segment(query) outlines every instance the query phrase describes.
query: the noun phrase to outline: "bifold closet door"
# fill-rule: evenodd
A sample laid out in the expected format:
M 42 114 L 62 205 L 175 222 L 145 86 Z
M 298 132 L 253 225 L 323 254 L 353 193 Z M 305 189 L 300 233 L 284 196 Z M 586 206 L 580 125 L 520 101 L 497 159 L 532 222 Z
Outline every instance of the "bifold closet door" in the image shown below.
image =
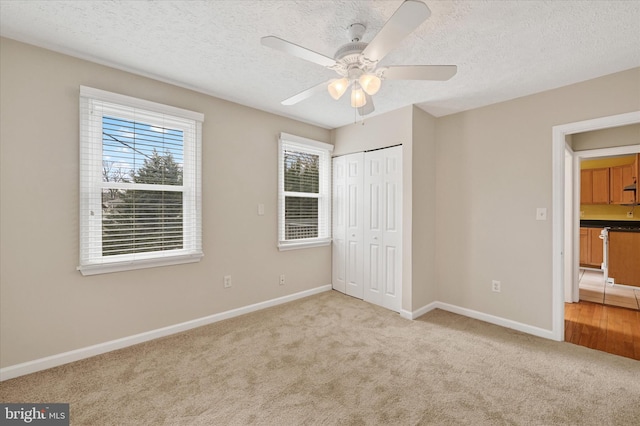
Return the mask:
M 402 256 L 402 146 L 367 152 L 364 159 L 364 211 L 364 300 L 398 312 L 401 308 Z
M 333 187 L 332 249 L 332 276 L 333 288 L 349 295 L 362 299 L 364 290 L 363 281 L 363 188 L 364 166 L 364 153 L 358 153 L 333 158 Z
M 335 157 L 332 162 L 332 168 L 333 172 L 332 177 L 332 283 L 333 289 L 345 293 L 346 289 L 346 267 L 345 248 L 346 226 L 346 182 L 345 157 Z
M 346 276 L 346 294 L 355 297 L 362 299 L 364 290 L 363 279 L 363 236 L 364 232 L 363 215 L 364 196 L 363 192 L 364 162 L 364 153 L 356 153 L 345 156 L 346 186 L 346 219 L 345 230 L 346 234 L 345 238 Z

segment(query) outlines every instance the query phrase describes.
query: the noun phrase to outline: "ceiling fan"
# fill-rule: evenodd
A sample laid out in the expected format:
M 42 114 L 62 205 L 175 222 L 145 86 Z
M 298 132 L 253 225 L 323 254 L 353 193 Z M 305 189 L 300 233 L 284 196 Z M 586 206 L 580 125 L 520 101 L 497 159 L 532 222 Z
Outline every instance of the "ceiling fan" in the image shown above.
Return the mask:
M 411 33 L 430 16 L 431 12 L 424 2 L 417 0 L 405 0 L 369 43 L 361 41 L 366 28 L 363 24 L 355 23 L 348 27 L 350 42 L 340 47 L 332 58 L 274 36 L 261 37 L 261 44 L 320 65 L 335 71 L 340 76 L 321 83 L 282 101 L 282 105 L 293 105 L 326 89 L 336 101 L 351 87 L 351 106 L 357 109 L 361 117 L 374 111 L 372 96 L 377 93 L 381 86 L 382 80 L 431 80 L 444 81 L 454 76 L 457 71 L 457 65 L 405 65 L 378 67 L 378 63 L 403 39 Z

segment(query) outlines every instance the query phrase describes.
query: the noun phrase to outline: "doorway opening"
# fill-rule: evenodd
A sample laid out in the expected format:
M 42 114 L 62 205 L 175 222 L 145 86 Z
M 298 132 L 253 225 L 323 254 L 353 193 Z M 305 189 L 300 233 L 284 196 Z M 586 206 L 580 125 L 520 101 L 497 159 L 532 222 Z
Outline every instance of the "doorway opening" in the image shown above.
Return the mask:
M 579 166 L 581 159 L 590 156 L 609 156 L 627 154 L 638 152 L 638 145 L 577 152 L 572 150 L 568 140 L 574 134 L 640 123 L 640 111 L 554 126 L 552 130 L 553 197 L 552 208 L 552 240 L 553 244 L 552 253 L 552 335 L 555 340 L 561 341 L 565 339 L 564 322 L 565 318 L 565 280 L 570 280 L 566 285 L 570 285 L 572 290 L 577 288 L 579 257 L 579 238 L 580 192 L 574 189 L 579 187 L 580 171 Z M 571 214 L 565 214 L 567 202 L 564 195 L 569 192 L 571 199 Z M 569 174 L 565 173 L 568 164 L 567 157 L 568 153 L 573 157 L 572 168 Z M 565 274 L 566 268 L 570 268 L 575 273 Z M 570 239 L 574 244 L 565 244 L 565 239 Z M 571 297 L 575 291 L 570 291 Z M 573 190 L 568 191 L 569 185 Z
M 564 259 L 565 281 L 564 340 L 570 343 L 634 359 L 640 359 L 640 307 L 636 293 L 640 294 L 635 277 L 629 277 L 626 271 L 634 271 L 632 249 L 628 247 L 621 250 L 620 239 L 626 240 L 629 234 L 621 231 L 636 228 L 640 223 L 632 217 L 636 202 L 635 187 L 637 178 L 639 145 L 631 145 L 640 142 L 640 123 L 573 134 L 565 137 L 573 150 L 565 154 L 565 253 L 576 252 L 577 264 L 570 254 Z M 611 249 L 610 239 L 616 237 L 615 249 Z M 633 187 L 632 192 L 622 191 L 626 186 Z M 614 284 L 612 275 L 623 282 Z

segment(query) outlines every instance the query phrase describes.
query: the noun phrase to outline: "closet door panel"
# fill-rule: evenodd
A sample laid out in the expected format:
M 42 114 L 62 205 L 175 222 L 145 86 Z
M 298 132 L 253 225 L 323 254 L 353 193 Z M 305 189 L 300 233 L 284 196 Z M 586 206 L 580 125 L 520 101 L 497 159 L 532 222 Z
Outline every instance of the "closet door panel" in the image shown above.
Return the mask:
M 385 159 L 384 180 L 384 211 L 385 217 L 382 238 L 384 244 L 383 257 L 383 283 L 382 306 L 398 312 L 401 310 L 402 269 L 402 153 L 402 147 L 398 146 L 384 150 Z
M 364 263 L 365 275 L 364 279 L 365 285 L 364 300 L 375 304 L 382 305 L 382 295 L 384 288 L 384 281 L 382 260 L 383 256 L 383 234 L 385 215 L 382 208 L 384 199 L 384 183 L 383 179 L 384 163 L 384 157 L 379 150 L 365 153 L 365 176 L 364 180 L 365 196 L 365 207 L 366 211 L 364 228 L 365 254 Z
M 332 160 L 333 165 L 332 184 L 332 288 L 345 294 L 346 288 L 346 254 L 345 250 L 346 224 L 346 178 L 345 161 L 344 157 L 337 157 Z
M 357 153 L 344 156 L 345 162 L 347 203 L 346 208 L 347 212 L 346 235 L 345 239 L 347 248 L 346 253 L 346 294 L 359 298 L 363 298 L 363 277 L 364 273 L 363 266 L 364 249 L 363 240 L 363 230 L 364 214 L 363 203 L 364 153 Z
M 386 274 L 385 279 L 385 283 L 384 296 L 387 297 L 391 296 L 392 297 L 397 295 L 396 288 L 397 283 L 396 280 L 396 268 L 398 264 L 398 260 L 397 251 L 396 247 L 390 246 L 386 246 L 385 259 L 385 263 L 384 267 Z
M 369 250 L 365 257 L 365 291 L 364 300 L 369 301 L 381 299 L 381 281 L 379 264 L 376 260 L 381 258 L 380 251 L 381 247 L 377 244 L 371 243 L 366 245 Z M 375 259 L 372 263 L 371 259 Z

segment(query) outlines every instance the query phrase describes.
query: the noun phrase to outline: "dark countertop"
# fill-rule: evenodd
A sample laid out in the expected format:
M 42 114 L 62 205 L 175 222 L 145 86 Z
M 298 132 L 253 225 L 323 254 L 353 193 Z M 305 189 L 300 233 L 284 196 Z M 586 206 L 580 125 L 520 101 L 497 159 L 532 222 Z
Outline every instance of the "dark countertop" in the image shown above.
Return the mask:
M 609 227 L 611 232 L 640 232 L 640 220 L 580 220 L 580 227 L 589 228 L 600 228 Z

